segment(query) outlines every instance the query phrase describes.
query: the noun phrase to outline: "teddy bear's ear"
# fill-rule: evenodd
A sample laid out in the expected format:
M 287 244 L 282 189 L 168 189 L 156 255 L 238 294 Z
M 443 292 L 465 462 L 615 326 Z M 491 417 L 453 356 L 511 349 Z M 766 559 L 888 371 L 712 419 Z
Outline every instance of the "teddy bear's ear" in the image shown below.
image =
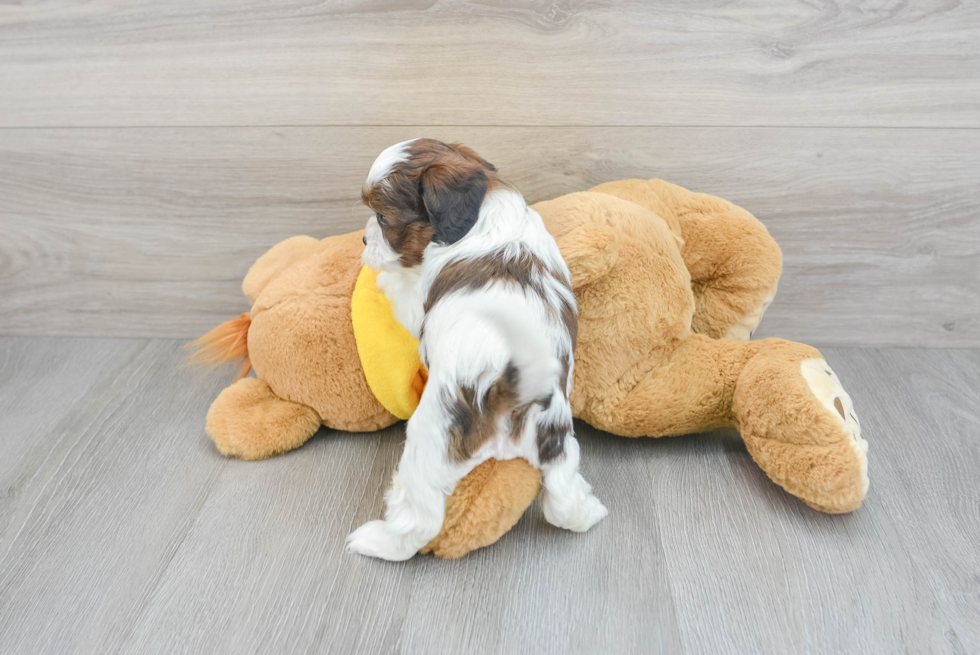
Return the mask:
M 559 248 L 572 274 L 572 288 L 576 289 L 586 286 L 605 276 L 614 267 L 619 255 L 616 233 L 610 226 L 603 224 L 582 226 L 561 237 L 558 241 Z

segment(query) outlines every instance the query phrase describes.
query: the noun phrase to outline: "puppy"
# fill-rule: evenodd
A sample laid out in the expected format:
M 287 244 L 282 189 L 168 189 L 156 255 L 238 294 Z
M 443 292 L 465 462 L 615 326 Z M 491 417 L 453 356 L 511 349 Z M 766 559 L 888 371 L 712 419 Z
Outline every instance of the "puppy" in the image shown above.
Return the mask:
M 577 326 L 577 309 L 568 268 L 539 214 L 528 207 L 522 195 L 499 177 L 495 168 L 468 148 L 424 138 L 397 144 L 383 151 L 371 167 L 361 197 L 375 215 L 365 227 L 363 263 L 378 271 L 378 285 L 392 303 L 396 319 L 420 340 L 420 357 L 428 369 L 428 382 L 417 409 L 407 424 L 405 448 L 387 496 L 386 519 L 366 523 L 347 537 L 348 548 L 358 553 L 390 560 L 407 560 L 439 533 L 443 523 L 446 499 L 461 478 L 486 459 L 524 458 L 543 472 L 545 518 L 555 526 L 584 532 L 608 513 L 579 472 L 580 451 L 573 429 L 570 400 Z

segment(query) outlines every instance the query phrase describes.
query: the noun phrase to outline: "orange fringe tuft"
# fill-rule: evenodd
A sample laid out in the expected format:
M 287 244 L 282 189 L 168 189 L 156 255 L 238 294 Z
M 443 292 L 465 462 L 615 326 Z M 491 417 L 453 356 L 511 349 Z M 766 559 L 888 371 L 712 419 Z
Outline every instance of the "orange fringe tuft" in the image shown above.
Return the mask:
M 208 372 L 225 363 L 236 360 L 243 360 L 243 366 L 235 380 L 240 379 L 246 376 L 251 370 L 251 365 L 248 354 L 247 341 L 247 336 L 251 321 L 250 312 L 246 312 L 221 324 L 187 346 L 194 351 L 186 358 L 186 365 L 211 365 Z

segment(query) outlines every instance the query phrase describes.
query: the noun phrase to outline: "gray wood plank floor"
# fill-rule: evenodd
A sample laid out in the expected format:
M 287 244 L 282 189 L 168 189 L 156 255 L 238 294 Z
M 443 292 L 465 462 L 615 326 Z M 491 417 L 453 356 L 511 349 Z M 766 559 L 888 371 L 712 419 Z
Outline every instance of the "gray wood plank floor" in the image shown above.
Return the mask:
M 614 438 L 579 423 L 584 470 L 612 514 L 585 536 L 555 530 L 543 522 L 537 505 L 498 544 L 451 563 L 421 556 L 399 565 L 345 555 L 342 538 L 357 524 L 381 514 L 383 486 L 401 452 L 402 428 L 359 435 L 324 431 L 300 450 L 259 464 L 222 459 L 202 432 L 207 405 L 228 379 L 179 368 L 181 342 L 165 340 L 30 338 L 0 338 L 0 653 L 352 652 L 364 653 L 755 652 L 967 653 L 980 651 L 980 398 L 980 350 L 828 349 L 824 352 L 853 396 L 871 447 L 871 491 L 863 508 L 849 516 L 827 516 L 811 510 L 767 481 L 733 431 L 662 440 Z

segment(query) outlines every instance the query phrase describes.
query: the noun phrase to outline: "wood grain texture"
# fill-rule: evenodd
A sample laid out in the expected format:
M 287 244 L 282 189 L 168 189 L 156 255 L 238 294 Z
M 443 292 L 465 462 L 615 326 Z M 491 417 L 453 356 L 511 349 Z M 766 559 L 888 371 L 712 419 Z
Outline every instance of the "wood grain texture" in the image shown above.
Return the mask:
M 179 369 L 179 344 L 138 340 L 45 340 L 3 339 L 0 346 L 0 404 L 17 408 L 13 416 L 5 415 L 0 450 L 0 518 L 0 653 L 117 652 L 169 564 L 226 462 L 214 455 L 200 427 L 210 399 L 222 386 L 216 379 L 202 380 L 192 371 Z
M 352 0 L 338 3 L 180 0 L 170 2 L 97 0 L 83 3 L 2 3 L 0 16 L 0 126 L 237 125 L 695 125 L 980 126 L 980 5 L 931 0 L 912 3 L 837 1 L 815 3 L 798 0 L 627 2 L 533 1 L 433 2 L 426 0 Z
M 252 463 L 221 459 L 203 434 L 204 410 L 223 382 L 179 368 L 179 341 L 2 338 L 0 342 L 0 462 L 0 653 L 239 653 L 243 652 L 496 653 L 977 652 L 980 648 L 980 490 L 973 481 L 980 459 L 976 436 L 980 430 L 980 350 L 828 349 L 825 354 L 854 398 L 870 447 L 871 492 L 860 511 L 835 517 L 812 511 L 768 481 L 733 431 L 671 439 L 621 439 L 578 424 L 584 471 L 612 513 L 584 536 L 567 533 L 544 524 L 537 503 L 501 542 L 453 562 L 420 557 L 399 565 L 345 555 L 342 538 L 355 526 L 382 513 L 382 492 L 401 451 L 402 427 L 367 436 L 323 431 L 306 446 L 283 457 Z M 28 436 L 31 446 L 20 451 L 12 434 Z
M 778 295 L 759 333 L 823 345 L 971 346 L 980 342 L 980 130 L 939 130 L 728 128 L 161 128 L 157 129 L 0 130 L 0 326 L 0 333 L 192 337 L 248 308 L 239 286 L 252 261 L 277 241 L 296 234 L 325 236 L 361 228 L 366 215 L 359 202 L 359 188 L 375 154 L 389 144 L 421 134 L 468 143 L 488 158 L 534 202 L 610 180 L 631 177 L 661 177 L 687 187 L 725 197 L 757 214 L 782 246 L 786 264 Z

